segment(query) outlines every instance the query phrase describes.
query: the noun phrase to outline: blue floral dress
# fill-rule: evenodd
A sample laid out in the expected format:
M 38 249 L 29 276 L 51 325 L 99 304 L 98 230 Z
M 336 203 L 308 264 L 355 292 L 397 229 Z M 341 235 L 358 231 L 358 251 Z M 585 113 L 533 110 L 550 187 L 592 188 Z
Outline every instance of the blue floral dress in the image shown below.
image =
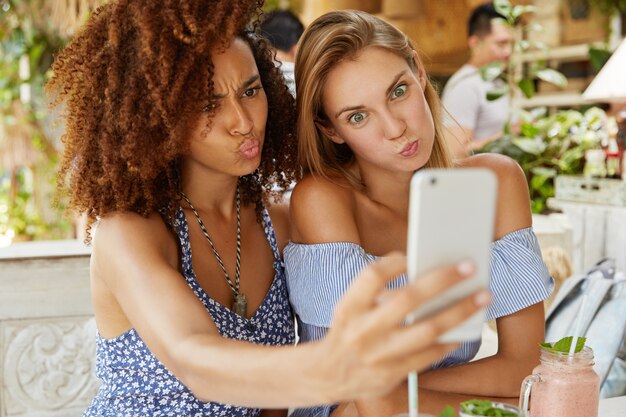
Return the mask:
M 83 417 L 102 416 L 234 416 L 259 416 L 262 410 L 209 402 L 202 402 L 167 369 L 147 347 L 134 328 L 113 339 L 105 339 L 97 334 L 97 353 L 96 374 L 102 381 L 101 387 Z M 187 219 L 179 207 L 173 222 L 180 241 L 183 276 L 187 283 L 208 311 L 222 336 L 265 345 L 287 345 L 295 343 L 294 319 L 288 302 L 283 262 L 278 247 L 274 230 L 267 210 L 263 209 L 262 215 L 265 234 L 274 255 L 275 277 L 269 290 L 261 305 L 250 319 L 241 317 L 209 297 L 199 285 L 192 267 L 192 257 Z

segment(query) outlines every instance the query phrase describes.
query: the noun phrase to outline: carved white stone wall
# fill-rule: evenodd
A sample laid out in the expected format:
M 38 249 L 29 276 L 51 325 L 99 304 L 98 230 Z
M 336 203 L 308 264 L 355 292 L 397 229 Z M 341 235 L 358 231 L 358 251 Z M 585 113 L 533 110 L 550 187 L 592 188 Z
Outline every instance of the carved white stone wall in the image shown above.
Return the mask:
M 95 340 L 96 328 L 92 313 L 89 292 L 89 250 L 77 242 L 30 243 L 22 244 L 0 250 L 0 417 L 79 417 L 97 392 L 98 382 L 95 376 Z
M 12 321 L 1 324 L 4 343 L 4 387 L 6 392 L 5 407 L 7 416 L 19 416 L 31 411 L 46 411 L 59 410 L 63 414 L 69 409 L 84 409 L 97 390 L 98 384 L 94 378 L 95 332 L 95 322 L 92 318 L 72 318 L 68 319 Z

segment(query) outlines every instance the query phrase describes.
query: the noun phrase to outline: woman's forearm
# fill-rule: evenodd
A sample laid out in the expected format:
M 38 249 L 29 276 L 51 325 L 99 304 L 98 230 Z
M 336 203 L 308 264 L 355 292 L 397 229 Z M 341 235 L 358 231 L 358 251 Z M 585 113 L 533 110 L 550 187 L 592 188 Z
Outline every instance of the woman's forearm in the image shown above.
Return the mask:
M 521 382 L 539 362 L 539 345 L 544 339 L 544 329 L 543 325 L 544 315 L 543 303 L 539 302 L 509 315 L 496 319 L 498 336 L 498 351 L 495 355 L 454 367 L 429 371 L 420 375 L 420 386 L 435 390 L 493 397 L 517 397 L 519 393 Z
M 525 360 L 518 358 L 507 358 L 494 356 L 452 367 L 432 370 L 420 374 L 419 379 L 420 387 L 437 391 L 442 391 L 461 394 L 491 397 L 518 397 L 521 381 L 529 374 L 533 364 L 527 364 Z
M 318 353 L 314 343 L 297 347 L 291 346 L 276 347 L 260 346 L 216 336 L 199 335 L 182 343 L 176 354 L 181 381 L 201 400 L 261 408 L 284 408 L 287 397 L 291 407 L 300 407 L 332 402 L 342 395 L 338 387 L 333 385 L 334 379 L 332 375 L 325 376 L 328 371 L 322 365 L 326 362 L 315 358 Z M 202 361 L 201 358 L 212 358 L 208 361 Z

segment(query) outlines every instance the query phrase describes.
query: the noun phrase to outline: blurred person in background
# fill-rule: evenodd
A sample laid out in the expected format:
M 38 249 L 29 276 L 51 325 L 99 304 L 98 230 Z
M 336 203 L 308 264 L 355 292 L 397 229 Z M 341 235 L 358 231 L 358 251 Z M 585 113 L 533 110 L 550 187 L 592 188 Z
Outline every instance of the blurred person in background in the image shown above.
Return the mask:
M 489 2 L 474 8 L 468 20 L 468 44 L 470 52 L 470 60 L 453 74 L 446 84 L 442 94 L 442 101 L 444 108 L 444 123 L 446 139 L 454 156 L 458 158 L 466 157 L 486 144 L 501 137 L 509 115 L 509 96 L 506 94 L 493 101 L 487 100 L 487 93 L 501 86 L 504 82 L 499 79 L 492 81 L 483 80 L 479 71 L 480 67 L 495 62 L 507 62 L 512 52 L 513 34 L 511 28 L 502 21 L 503 17 L 495 9 L 493 3 Z
M 282 71 L 290 91 L 295 96 L 294 62 L 296 57 L 298 41 L 304 30 L 304 26 L 296 15 L 288 10 L 275 10 L 265 14 L 260 25 L 261 33 L 270 43 L 276 53 L 276 58 Z

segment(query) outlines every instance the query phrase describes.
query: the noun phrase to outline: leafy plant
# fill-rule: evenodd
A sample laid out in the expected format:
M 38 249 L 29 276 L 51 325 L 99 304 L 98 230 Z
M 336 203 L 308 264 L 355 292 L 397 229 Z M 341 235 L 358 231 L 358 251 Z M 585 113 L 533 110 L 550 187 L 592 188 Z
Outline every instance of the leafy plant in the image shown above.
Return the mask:
M 63 218 L 51 223 L 46 221 L 35 207 L 32 188 L 28 184 L 27 176 L 31 176 L 28 170 L 22 169 L 17 172 L 15 179 L 17 186 L 13 192 L 11 188 L 11 182 L 9 177 L 0 177 L 0 236 L 7 236 L 13 240 L 32 240 L 38 238 L 57 239 L 66 237 L 71 228 L 69 220 Z
M 38 121 L 44 115 L 35 111 L 34 107 L 42 102 L 43 86 L 48 77 L 48 70 L 53 60 L 53 53 L 64 45 L 66 40 L 50 29 L 36 26 L 30 15 L 29 2 L 25 0 L 0 0 L 0 20 L 4 23 L 0 29 L 0 75 L 0 110 L 4 116 L 12 114 L 12 104 L 21 98 L 20 92 L 25 83 L 32 88 L 32 99 L 34 106 L 29 106 L 30 102 L 24 102 L 30 112 L 29 116 Z M 25 78 L 20 72 L 20 61 L 23 57 L 27 58 L 28 74 Z
M 590 0 L 590 3 L 597 7 L 601 11 L 606 14 L 621 13 L 626 12 L 626 0 Z
M 48 71 L 53 59 L 53 53 L 62 47 L 65 41 L 54 29 L 34 18 L 32 12 L 37 3 L 29 0 L 0 0 L 0 96 L 0 153 L 5 153 L 3 160 L 11 162 L 0 168 L 0 179 L 2 183 L 0 223 L 0 235 L 10 233 L 28 238 L 42 238 L 52 236 L 66 236 L 67 222 L 58 211 L 54 219 L 49 215 L 51 211 L 44 206 L 33 204 L 33 190 L 25 186 L 23 176 L 26 171 L 36 176 L 29 186 L 48 188 L 48 183 L 54 183 L 49 174 L 55 171 L 53 165 L 58 157 L 54 142 L 46 132 L 47 114 L 43 96 L 43 87 L 48 77 Z M 23 151 L 14 153 L 16 148 Z M 41 189 L 36 194 L 43 194 Z
M 505 84 L 487 93 L 487 100 L 495 100 L 508 94 L 511 102 L 518 92 L 529 98 L 536 93 L 534 80 L 539 79 L 558 86 L 563 87 L 567 85 L 567 80 L 563 74 L 553 69 L 546 67 L 546 61 L 535 62 L 520 71 L 516 71 L 517 64 L 515 56 L 531 49 L 545 49 L 544 45 L 538 42 L 531 42 L 522 38 L 525 25 L 523 16 L 536 10 L 533 5 L 517 5 L 513 6 L 509 0 L 494 0 L 495 10 L 505 18 L 499 21 L 513 29 L 514 33 L 513 50 L 514 56 L 505 63 L 500 61 L 489 63 L 479 69 L 482 78 L 487 81 L 493 81 L 499 78 L 503 80 Z M 534 25 L 532 30 L 540 30 L 539 25 Z M 508 124 L 504 131 L 510 131 Z
M 611 52 L 605 48 L 599 48 L 591 46 L 589 48 L 589 56 L 590 64 L 594 72 L 598 73 L 611 56 Z
M 488 400 L 473 399 L 467 401 L 461 402 L 461 411 L 467 415 L 476 416 L 510 417 L 518 417 L 518 414 L 514 412 L 506 410 L 497 406 L 497 405 Z
M 567 336 L 552 344 L 548 342 L 542 343 L 540 345 L 541 347 L 552 351 L 565 353 L 569 353 L 573 340 L 573 336 Z M 584 347 L 586 342 L 586 337 L 580 337 L 576 339 L 576 344 L 574 352 L 577 353 L 581 351 Z
M 554 178 L 558 175 L 573 175 L 582 174 L 586 149 L 598 148 L 608 136 L 607 116 L 601 108 L 593 107 L 583 113 L 575 110 L 564 110 L 551 115 L 546 115 L 546 108 L 540 108 L 529 111 L 520 111 L 521 122 L 520 131 L 517 135 L 511 134 L 484 146 L 479 152 L 494 152 L 506 155 L 517 161 L 524 171 L 528 180 L 532 211 L 537 214 L 547 211 L 546 200 L 554 195 Z
M 455 417 L 455 410 L 449 405 L 447 405 L 444 409 L 437 417 Z
M 292 11 L 296 14 L 302 10 L 302 0 L 288 0 L 290 1 L 282 0 L 265 0 L 263 4 L 263 10 L 267 12 L 268 11 L 274 10 L 287 9 Z

